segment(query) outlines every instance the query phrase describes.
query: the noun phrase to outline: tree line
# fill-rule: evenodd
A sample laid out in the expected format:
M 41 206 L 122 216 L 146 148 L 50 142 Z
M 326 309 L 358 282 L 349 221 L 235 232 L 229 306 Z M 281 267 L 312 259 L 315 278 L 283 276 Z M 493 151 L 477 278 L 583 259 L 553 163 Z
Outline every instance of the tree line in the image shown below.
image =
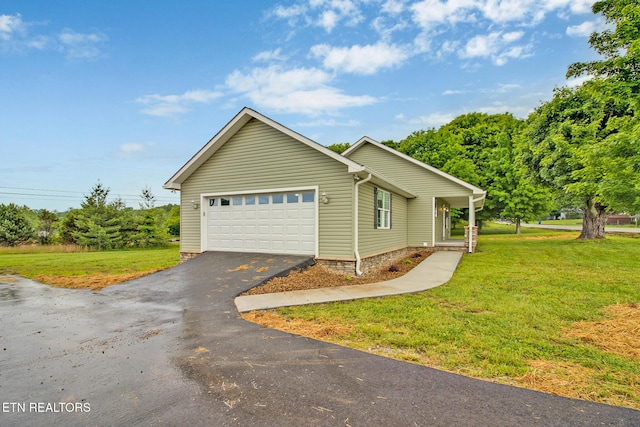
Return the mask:
M 602 0 L 594 3 L 592 9 L 595 14 L 601 14 L 609 25 L 609 29 L 591 34 L 589 43 L 602 57 L 598 61 L 570 64 L 566 78 L 588 76 L 587 81 L 578 87 L 563 87 L 555 89 L 551 100 L 541 105 L 523 121 L 510 114 L 495 114 L 473 113 L 462 115 L 440 128 L 416 131 L 401 141 L 386 141 L 382 143 L 488 191 L 485 207 L 477 216 L 478 221 L 500 218 L 514 221 L 518 233 L 520 222 L 533 220 L 555 208 L 577 208 L 582 211 L 583 225 L 580 239 L 604 238 L 607 215 L 614 213 L 640 213 L 640 5 L 637 0 Z M 329 147 L 338 153 L 346 150 L 350 144 L 335 144 Z
M 36 210 L 11 203 L 7 205 L 0 204 L 0 246 L 13 246 L 29 243 L 52 244 L 72 244 L 99 250 L 138 247 L 149 247 L 165 245 L 171 238 L 179 237 L 180 232 L 180 209 L 178 205 L 170 205 L 155 207 L 155 197 L 147 187 L 142 190 L 139 209 L 128 208 L 120 198 L 111 201 L 107 200 L 110 192 L 109 188 L 98 182 L 85 197 L 79 209 L 72 209 L 64 214 L 57 214 L 46 209 Z

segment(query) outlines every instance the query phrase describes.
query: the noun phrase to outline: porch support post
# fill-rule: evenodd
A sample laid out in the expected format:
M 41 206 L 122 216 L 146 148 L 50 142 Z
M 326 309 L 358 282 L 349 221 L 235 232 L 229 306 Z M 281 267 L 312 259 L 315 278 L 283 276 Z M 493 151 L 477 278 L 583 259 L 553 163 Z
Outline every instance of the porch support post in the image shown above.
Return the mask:
M 468 252 L 473 254 L 473 236 L 474 238 L 473 228 L 475 225 L 475 213 L 474 200 L 473 195 L 469 195 L 469 228 L 468 232 L 469 236 L 468 241 Z
M 431 217 L 432 233 L 432 246 L 435 247 L 436 245 L 436 218 L 437 212 L 436 201 L 436 197 L 432 197 L 432 207 L 433 211 Z

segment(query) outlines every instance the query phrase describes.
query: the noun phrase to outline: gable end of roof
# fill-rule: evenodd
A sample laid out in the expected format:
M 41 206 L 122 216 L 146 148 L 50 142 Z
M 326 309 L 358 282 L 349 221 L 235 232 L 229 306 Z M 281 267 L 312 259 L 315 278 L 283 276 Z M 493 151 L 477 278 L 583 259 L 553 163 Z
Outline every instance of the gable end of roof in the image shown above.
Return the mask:
M 269 126 L 289 136 L 295 140 L 321 152 L 327 156 L 347 166 L 349 173 L 357 173 L 365 171 L 365 167 L 354 161 L 343 156 L 312 140 L 292 130 L 248 107 L 245 107 L 233 118 L 212 138 L 163 185 L 164 189 L 180 190 L 183 182 L 241 129 L 245 125 L 252 119 L 256 119 Z
M 341 154 L 346 157 L 347 157 L 364 145 L 368 143 L 387 152 L 397 156 L 407 161 L 449 180 L 470 190 L 471 190 L 474 195 L 482 196 L 486 195 L 486 191 L 464 181 L 438 169 L 385 145 L 369 137 L 364 136 Z

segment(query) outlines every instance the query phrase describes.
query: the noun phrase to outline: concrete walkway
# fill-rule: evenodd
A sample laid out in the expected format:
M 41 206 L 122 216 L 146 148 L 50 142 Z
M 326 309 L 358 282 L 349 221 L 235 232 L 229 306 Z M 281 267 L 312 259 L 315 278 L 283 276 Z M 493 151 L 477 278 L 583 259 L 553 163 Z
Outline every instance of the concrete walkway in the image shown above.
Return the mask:
M 280 307 L 350 300 L 419 292 L 439 286 L 447 282 L 452 276 L 462 257 L 462 252 L 435 252 L 406 274 L 398 278 L 388 281 L 370 284 L 345 286 L 284 292 L 256 295 L 240 296 L 235 299 L 235 304 L 239 312 L 246 312 L 254 310 L 262 310 Z

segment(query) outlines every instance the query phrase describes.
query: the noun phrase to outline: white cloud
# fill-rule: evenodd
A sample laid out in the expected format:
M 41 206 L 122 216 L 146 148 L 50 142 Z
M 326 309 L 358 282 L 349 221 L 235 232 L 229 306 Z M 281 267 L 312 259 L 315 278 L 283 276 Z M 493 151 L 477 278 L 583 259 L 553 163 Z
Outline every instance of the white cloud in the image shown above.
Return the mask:
M 262 62 L 283 61 L 287 59 L 281 53 L 281 47 L 271 51 L 264 51 L 257 54 L 251 59 L 255 62 Z
M 91 59 L 102 55 L 104 46 L 108 41 L 108 36 L 98 31 L 87 33 L 80 33 L 67 28 L 54 35 L 38 34 L 30 34 L 29 28 L 42 24 L 34 24 L 23 21 L 20 14 L 14 15 L 0 15 L 0 50 L 11 52 L 24 52 L 32 49 L 39 50 L 51 49 L 64 53 L 68 58 L 79 59 Z
M 339 17 L 333 10 L 329 10 L 322 13 L 317 23 L 317 25 L 325 29 L 326 32 L 329 33 L 333 30 L 338 23 Z
M 12 15 L 6 15 L 2 14 L 4 15 L 0 15 L 0 40 L 8 40 L 12 38 L 15 33 L 22 34 L 25 32 L 25 26 L 23 22 L 20 14 Z
M 307 12 L 307 8 L 301 5 L 295 5 L 290 7 L 286 7 L 279 5 L 273 9 L 272 14 L 279 18 L 285 19 L 289 19 L 296 18 L 302 16 Z
M 378 43 L 379 44 L 362 46 L 357 45 L 350 47 L 332 47 L 325 44 L 313 46 L 310 53 L 317 58 L 321 59 L 325 68 L 350 73 L 365 75 L 375 74 L 379 70 L 385 68 L 390 68 L 402 64 L 409 56 L 408 51 L 397 46 Z
M 506 93 L 511 92 L 518 89 L 520 89 L 523 87 L 519 84 L 500 84 L 499 83 L 497 92 L 500 93 Z
M 393 0 L 388 0 L 383 3 L 381 10 L 383 12 L 392 15 L 397 15 L 403 12 L 405 8 L 405 5 L 403 1 Z
M 125 143 L 120 145 L 119 150 L 119 156 L 125 158 L 130 158 L 138 153 L 142 153 L 147 148 L 152 147 L 156 144 L 153 142 L 145 142 L 143 143 Z
M 482 12 L 483 16 L 492 22 L 501 23 L 516 21 L 523 21 L 528 16 L 533 14 L 538 20 L 543 16 L 539 14 L 545 9 L 540 8 L 540 2 L 531 0 L 488 0 L 478 4 L 479 8 Z
M 478 4 L 478 0 L 451 0 L 447 1 L 433 0 L 423 0 L 412 5 L 410 8 L 413 14 L 413 21 L 423 28 L 430 29 L 441 24 L 455 24 L 461 22 L 471 22 L 476 20 L 477 18 L 473 12 L 476 8 Z
M 476 108 L 476 112 L 477 111 L 488 114 L 499 114 L 510 113 L 516 117 L 525 118 L 532 112 L 534 108 L 528 105 L 510 105 L 501 101 L 497 101 L 489 105 L 483 106 Z
M 191 90 L 179 95 L 159 95 L 157 94 L 145 95 L 136 99 L 136 102 L 145 106 L 141 111 L 144 114 L 162 117 L 174 118 L 190 111 L 191 104 L 207 104 L 216 99 L 222 96 L 221 92 L 210 91 L 206 90 Z
M 586 21 L 579 25 L 573 26 L 569 26 L 566 30 L 566 35 L 573 37 L 588 37 L 594 32 L 603 31 L 606 27 L 606 23 L 602 20 L 595 20 L 591 21 Z
M 294 68 L 286 69 L 280 66 L 273 65 L 265 68 L 256 68 L 247 73 L 236 70 L 226 78 L 226 84 L 231 90 L 248 98 L 260 108 L 270 108 L 275 110 L 294 113 L 313 114 L 324 112 L 330 112 L 351 107 L 369 105 L 376 102 L 376 99 L 370 96 L 353 96 L 344 94 L 340 89 L 330 86 L 332 76 L 324 71 L 314 68 Z
M 316 20 L 316 25 L 322 27 L 327 33 L 331 33 L 338 24 L 339 22 L 344 21 L 349 26 L 353 26 L 359 24 L 364 19 L 359 9 L 352 0 L 336 0 L 318 1 L 314 2 L 313 0 L 310 3 L 312 7 L 320 8 L 324 7 L 326 8 L 319 13 L 319 16 Z
M 469 40 L 463 49 L 459 52 L 459 56 L 464 59 L 470 58 L 485 57 L 491 58 L 494 63 L 499 66 L 506 64 L 509 59 L 528 57 L 529 46 L 525 45 L 509 46 L 508 45 L 520 39 L 524 34 L 522 31 L 505 33 L 501 32 L 493 32 L 487 35 L 478 35 Z
M 125 143 L 127 144 L 122 144 L 120 147 L 120 151 L 124 153 L 131 153 L 141 151 L 144 149 L 144 145 L 140 143 Z
M 344 22 L 348 26 L 354 26 L 365 20 L 356 1 L 350 0 L 309 0 L 307 1 L 301 1 L 289 7 L 285 7 L 281 5 L 276 6 L 268 15 L 281 19 L 286 19 L 291 26 L 295 27 L 299 27 L 299 21 L 303 20 L 305 24 L 323 28 L 327 33 L 331 33 L 339 24 Z
M 102 54 L 102 45 L 108 41 L 108 37 L 101 33 L 96 32 L 92 33 L 79 33 L 69 29 L 65 29 L 57 36 L 62 48 L 68 58 L 82 58 L 86 59 L 98 57 Z
M 568 80 L 566 86 L 570 88 L 575 88 L 580 86 L 584 83 L 594 78 L 590 75 L 584 75 L 574 78 Z
M 459 90 L 453 90 L 449 89 L 442 92 L 442 95 L 445 96 L 456 95 L 463 94 L 467 93 L 467 91 Z
M 452 121 L 452 120 L 458 116 L 454 113 L 450 113 L 437 112 L 428 115 L 416 117 L 408 120 L 407 121 L 409 124 L 423 127 L 424 128 L 430 128 L 432 127 L 437 128 Z

